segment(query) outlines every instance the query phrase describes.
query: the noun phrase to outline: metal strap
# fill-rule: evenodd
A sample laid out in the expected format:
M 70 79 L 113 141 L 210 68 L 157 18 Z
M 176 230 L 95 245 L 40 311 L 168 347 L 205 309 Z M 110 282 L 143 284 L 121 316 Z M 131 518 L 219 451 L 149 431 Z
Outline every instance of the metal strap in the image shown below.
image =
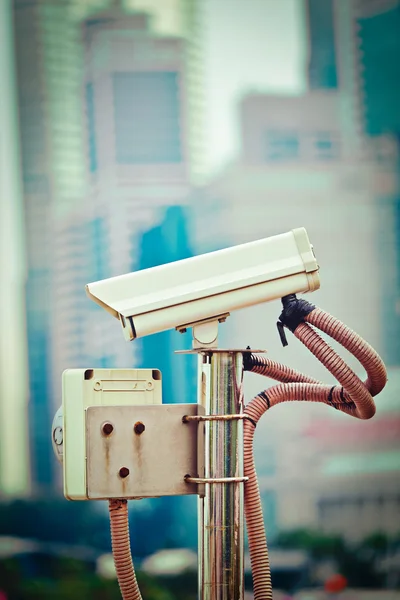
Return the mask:
M 193 421 L 201 422 L 208 421 L 220 421 L 243 420 L 249 420 L 256 427 L 256 423 L 250 416 L 245 413 L 240 414 L 224 415 L 185 415 L 181 418 L 183 423 L 187 423 Z
M 190 475 L 186 475 L 184 478 L 186 482 L 192 483 L 203 484 L 208 483 L 215 484 L 219 483 L 223 484 L 230 483 L 240 483 L 248 481 L 250 477 L 238 477 L 216 478 L 209 478 L 191 477 Z

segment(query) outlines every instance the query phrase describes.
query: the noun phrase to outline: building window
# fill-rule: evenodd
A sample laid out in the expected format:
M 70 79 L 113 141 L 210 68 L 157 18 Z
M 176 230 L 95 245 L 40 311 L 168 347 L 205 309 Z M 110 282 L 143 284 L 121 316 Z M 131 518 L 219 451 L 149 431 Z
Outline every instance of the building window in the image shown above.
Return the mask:
M 87 231 L 85 237 L 89 243 L 88 268 L 90 280 L 95 281 L 107 278 L 109 275 L 109 263 L 107 239 L 107 231 L 105 222 L 102 217 L 98 217 L 87 223 Z
M 86 86 L 86 104 L 87 116 L 88 138 L 89 164 L 89 168 L 92 173 L 97 171 L 97 162 L 96 139 L 95 116 L 94 93 L 93 83 L 88 83 Z
M 400 7 L 397 2 L 389 3 L 386 10 L 372 10 L 370 15 L 357 20 L 360 44 L 363 81 L 363 92 L 364 122 L 367 134 L 371 136 L 381 135 L 387 133 L 398 133 L 400 129 L 400 88 L 398 55 L 400 51 Z
M 333 137 L 331 133 L 327 132 L 318 132 L 315 137 L 315 154 L 317 159 L 331 159 L 338 158 L 339 154 L 339 145 L 337 140 Z
M 157 71 L 150 72 L 122 72 L 113 74 L 114 110 L 116 149 L 116 159 L 118 164 L 139 164 L 178 163 L 182 162 L 182 152 L 180 134 L 180 119 L 179 76 L 177 72 Z
M 334 11 L 333 0 L 307 0 L 306 5 L 306 9 L 308 13 L 310 55 L 309 72 L 309 81 L 311 89 L 336 89 L 338 86 L 338 78 L 336 60 L 335 35 L 334 24 Z
M 281 131 L 268 131 L 266 135 L 266 161 L 283 161 L 297 159 L 299 156 L 299 141 L 298 136 L 296 133 Z

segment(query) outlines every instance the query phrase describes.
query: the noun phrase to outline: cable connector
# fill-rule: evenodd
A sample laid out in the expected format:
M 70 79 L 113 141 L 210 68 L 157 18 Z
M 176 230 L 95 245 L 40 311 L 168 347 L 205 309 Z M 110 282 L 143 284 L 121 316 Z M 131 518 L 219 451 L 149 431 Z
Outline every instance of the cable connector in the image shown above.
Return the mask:
M 242 354 L 243 358 L 243 367 L 244 371 L 251 371 L 252 367 L 253 367 L 254 361 L 253 355 L 249 352 L 245 352 Z M 251 350 L 250 346 L 247 346 L 246 350 Z
M 307 301 L 302 299 L 297 299 L 296 294 L 291 294 L 282 298 L 283 309 L 278 321 L 277 326 L 281 341 L 283 346 L 287 346 L 288 344 L 284 329 L 285 326 L 294 333 L 300 323 L 304 322 L 305 317 L 313 311 L 317 307 Z

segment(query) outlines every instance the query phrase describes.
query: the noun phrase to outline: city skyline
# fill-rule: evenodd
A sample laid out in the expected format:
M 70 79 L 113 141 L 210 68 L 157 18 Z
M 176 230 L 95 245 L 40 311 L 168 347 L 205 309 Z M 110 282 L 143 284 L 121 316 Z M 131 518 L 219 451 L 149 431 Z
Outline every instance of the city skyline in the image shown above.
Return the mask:
M 145 13 L 126 14 L 117 7 L 99 6 L 84 19 L 62 13 L 69 21 L 60 38 L 52 34 L 59 29 L 60 14 L 48 1 L 23 8 L 17 23 L 19 56 L 21 139 L 24 174 L 28 254 L 27 308 L 31 379 L 30 411 L 32 478 L 38 492 L 59 492 L 60 471 L 51 453 L 49 423 L 60 401 L 60 372 L 65 368 L 86 365 L 111 368 L 147 362 L 162 348 L 166 400 L 192 395 L 192 373 L 172 352 L 180 344 L 175 331 L 131 345 L 124 344 L 118 324 L 84 298 L 84 284 L 94 280 L 277 233 L 305 224 L 324 268 L 324 285 L 317 300 L 359 332 L 396 364 L 397 359 L 386 339 L 383 298 L 396 258 L 396 243 L 389 218 L 397 187 L 392 153 L 380 158 L 362 125 L 360 88 L 320 89 L 294 94 L 286 72 L 273 79 L 274 60 L 265 71 L 257 63 L 258 80 L 243 74 L 249 51 L 263 57 L 262 42 L 244 41 L 242 57 L 223 72 L 232 51 L 240 22 L 233 22 L 223 52 L 217 50 L 220 72 L 225 74 L 223 94 L 215 85 L 215 100 L 226 108 L 234 97 L 239 145 L 235 150 L 227 109 L 222 129 L 231 133 L 214 146 L 206 134 L 202 142 L 214 149 L 208 160 L 220 172 L 201 181 L 203 153 L 193 133 L 204 119 L 211 126 L 213 118 L 195 96 L 201 70 L 201 53 L 187 41 L 189 34 L 175 35 L 180 21 L 148 20 Z M 268 346 L 275 356 L 320 377 L 317 362 L 299 355 L 292 343 L 283 355 L 276 336 L 272 337 L 266 324 L 275 325 L 277 304 L 231 316 L 221 333 L 223 343 L 243 340 L 255 347 Z M 278 495 L 286 486 L 284 468 L 281 482 L 265 488 L 267 517 L 275 531 L 293 521 L 293 507 Z M 361 72 L 360 64 L 352 65 L 343 58 L 338 71 L 341 77 Z M 302 494 L 304 516 L 308 507 L 316 512 L 317 488 L 312 496 Z M 306 54 L 298 55 L 298 75 L 307 76 Z M 349 129 L 345 108 L 347 99 L 357 119 Z M 312 61 L 315 78 L 325 69 L 324 60 Z M 236 17 L 245 28 L 255 16 L 240 13 Z M 355 272 L 360 279 L 357 288 L 363 298 L 362 310 L 354 290 Z M 28 39 L 23 35 L 33 13 L 35 25 Z M 341 34 L 344 40 L 352 28 L 345 30 L 346 15 L 341 15 Z M 295 407 L 288 418 L 294 427 L 300 426 Z M 174 393 L 175 381 L 182 379 L 189 384 Z M 382 247 L 389 258 L 384 269 L 380 263 Z M 136 9 L 151 5 L 151 0 L 137 0 Z M 251 381 L 246 394 L 258 391 L 256 382 Z M 239 79 L 249 92 L 237 94 Z M 279 76 L 287 82 L 278 95 Z M 279 22 L 279 10 L 270 22 Z M 303 50 L 308 45 L 304 28 Z M 391 303 L 396 292 L 391 283 Z M 271 468 L 261 462 L 262 472 Z M 208 21 L 202 13 L 201 26 Z M 287 22 L 294 24 L 294 12 Z M 71 74 L 66 83 L 63 72 Z M 300 429 L 296 441 L 302 443 Z M 324 52 L 317 44 L 315 53 Z M 360 252 L 365 260 L 359 266 Z M 378 281 L 372 290 L 370 280 Z M 197 115 L 190 112 L 197 105 Z M 228 5 L 222 0 L 219 9 Z

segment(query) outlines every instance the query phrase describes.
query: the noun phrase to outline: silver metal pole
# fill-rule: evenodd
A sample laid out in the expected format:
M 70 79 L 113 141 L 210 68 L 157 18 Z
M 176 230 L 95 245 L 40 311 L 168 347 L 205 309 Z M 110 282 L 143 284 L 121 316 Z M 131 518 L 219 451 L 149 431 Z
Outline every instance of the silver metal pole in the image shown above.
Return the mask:
M 244 548 L 243 482 L 231 482 L 227 483 L 205 483 L 205 496 L 199 500 L 199 600 L 242 600 L 244 592 L 243 574 L 244 570 L 243 562 Z M 243 371 L 242 352 L 210 350 L 199 357 L 199 369 L 201 373 L 199 401 L 204 406 L 206 415 L 226 415 L 243 413 L 243 403 L 241 391 Z M 243 420 L 235 420 L 223 421 L 211 420 L 205 422 L 205 478 L 243 478 Z

